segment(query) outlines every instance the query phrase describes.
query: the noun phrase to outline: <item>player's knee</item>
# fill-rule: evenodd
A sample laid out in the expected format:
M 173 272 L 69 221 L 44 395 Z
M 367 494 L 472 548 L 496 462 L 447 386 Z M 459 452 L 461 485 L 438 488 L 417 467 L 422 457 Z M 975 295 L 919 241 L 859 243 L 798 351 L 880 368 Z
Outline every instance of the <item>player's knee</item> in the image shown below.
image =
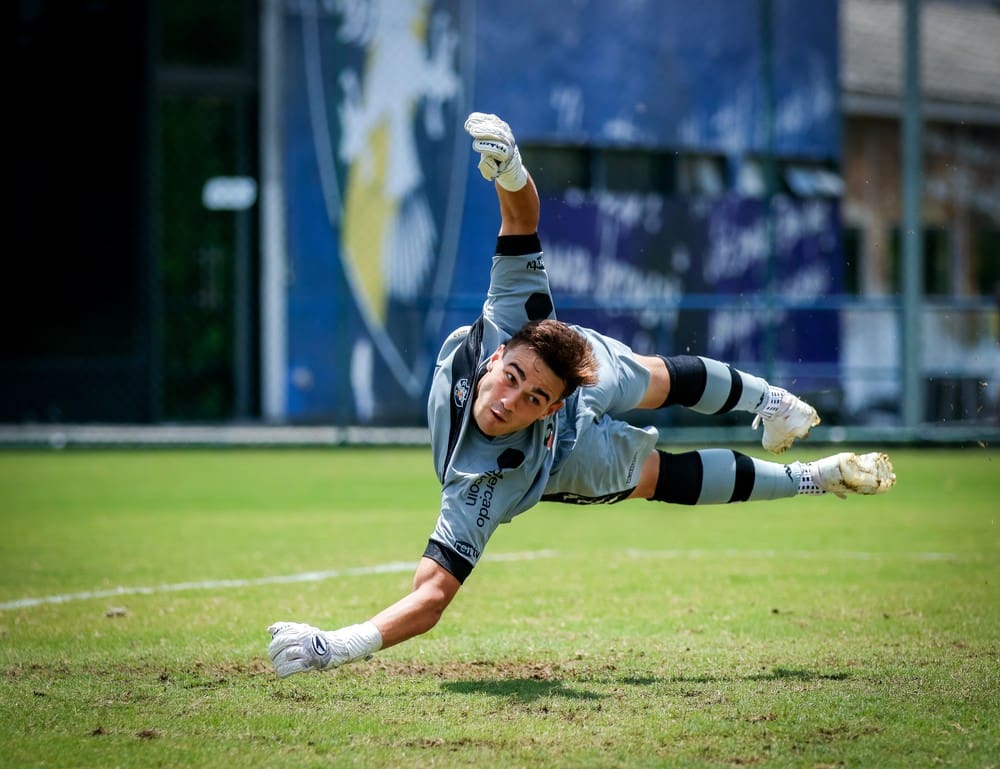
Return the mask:
M 665 402 L 670 390 L 670 376 L 664 359 L 660 356 L 653 356 L 635 355 L 635 359 L 646 368 L 650 375 L 650 381 L 645 393 L 637 408 L 646 409 L 658 408 Z
M 631 499 L 651 499 L 655 493 L 660 470 L 660 460 L 658 451 L 654 450 L 647 457 L 642 466 L 638 483 L 635 489 L 630 496 Z
M 697 504 L 701 492 L 703 473 L 702 463 L 698 452 L 688 452 L 676 454 L 657 450 L 656 454 L 658 466 L 658 473 L 654 491 L 648 500 L 690 505 Z

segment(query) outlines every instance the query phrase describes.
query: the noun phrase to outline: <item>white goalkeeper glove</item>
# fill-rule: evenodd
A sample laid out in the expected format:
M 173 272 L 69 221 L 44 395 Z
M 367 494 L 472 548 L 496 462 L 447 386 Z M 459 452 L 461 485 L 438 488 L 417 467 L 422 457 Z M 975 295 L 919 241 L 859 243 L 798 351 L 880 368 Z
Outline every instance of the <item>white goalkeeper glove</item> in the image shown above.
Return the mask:
M 527 172 L 522 163 L 520 153 L 509 125 L 496 115 L 477 112 L 473 112 L 468 117 L 464 125 L 465 129 L 473 138 L 472 147 L 481 157 L 478 167 L 483 177 L 489 181 L 496 181 L 500 186 L 509 191 L 517 191 L 524 187 L 527 182 Z
M 318 670 L 332 669 L 361 658 L 368 658 L 381 648 L 382 638 L 377 628 L 370 622 L 350 626 L 334 631 L 323 631 L 308 624 L 287 622 L 277 622 L 267 628 L 272 637 L 268 651 L 276 672 L 281 679 L 297 673 Z

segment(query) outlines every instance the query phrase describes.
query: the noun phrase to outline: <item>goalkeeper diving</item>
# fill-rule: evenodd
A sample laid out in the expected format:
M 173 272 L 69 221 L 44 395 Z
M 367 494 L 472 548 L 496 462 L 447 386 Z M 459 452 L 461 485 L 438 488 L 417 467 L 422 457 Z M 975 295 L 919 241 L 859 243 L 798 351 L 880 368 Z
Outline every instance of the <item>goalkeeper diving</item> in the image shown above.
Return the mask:
M 478 319 L 450 333 L 440 349 L 426 407 L 435 469 L 441 484 L 440 511 L 407 594 L 366 621 L 327 631 L 298 621 L 271 624 L 269 653 L 278 676 L 339 667 L 422 634 L 433 628 L 477 564 L 496 528 L 545 500 L 573 504 L 615 504 L 634 499 L 682 505 L 704 505 L 770 501 L 802 495 L 869 495 L 888 491 L 897 479 L 885 453 L 840 453 L 810 462 L 769 462 L 723 447 L 671 453 L 660 448 L 658 429 L 631 425 L 622 416 L 633 410 L 683 407 L 708 416 L 744 411 L 762 431 L 763 449 L 779 455 L 821 421 L 814 408 L 787 390 L 716 360 L 695 355 L 644 355 L 597 331 L 557 321 L 538 232 L 541 201 L 509 126 L 496 115 L 473 112 L 465 122 L 482 177 L 495 186 L 502 221 L 491 261 L 489 288 Z

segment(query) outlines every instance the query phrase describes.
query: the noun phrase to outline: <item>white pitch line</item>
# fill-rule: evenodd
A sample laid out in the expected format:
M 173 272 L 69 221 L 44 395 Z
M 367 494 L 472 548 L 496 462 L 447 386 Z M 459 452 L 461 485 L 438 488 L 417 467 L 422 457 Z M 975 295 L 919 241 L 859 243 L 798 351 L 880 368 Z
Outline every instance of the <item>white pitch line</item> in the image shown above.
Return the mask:
M 810 560 L 822 558 L 837 560 L 850 560 L 871 561 L 893 559 L 924 561 L 957 561 L 961 559 L 957 554 L 937 552 L 902 552 L 898 553 L 855 551 L 759 550 L 722 549 L 718 550 L 693 549 L 687 550 L 650 550 L 630 549 L 623 552 L 631 558 L 695 559 L 723 557 L 728 558 L 768 559 L 789 558 Z
M 176 583 L 153 586 L 118 587 L 109 589 L 26 598 L 0 603 L 0 610 L 27 608 L 47 604 L 58 604 L 85 600 L 133 595 L 150 595 L 173 592 L 251 587 L 264 585 L 314 582 L 343 577 L 412 572 L 417 568 L 418 562 L 392 562 L 364 567 L 355 567 L 336 570 L 303 572 L 296 574 L 244 579 L 231 579 Z M 550 550 L 533 551 L 497 554 L 483 557 L 484 562 L 520 561 L 554 557 L 557 552 Z
M 390 562 L 371 566 L 244 579 L 211 580 L 147 586 L 124 587 L 47 596 L 25 598 L 0 603 L 0 611 L 102 598 L 108 598 L 132 595 L 151 595 L 173 592 L 235 588 L 280 584 L 315 582 L 344 577 L 410 572 L 416 568 L 418 562 Z M 628 549 L 620 552 L 631 558 L 691 559 L 722 558 L 779 559 L 777 558 L 852 560 L 871 561 L 895 558 L 923 561 L 958 561 L 961 557 L 952 553 L 929 552 L 878 553 L 858 551 L 798 551 L 722 549 L 718 550 L 650 550 Z M 484 556 L 483 562 L 503 562 L 529 560 L 557 557 L 560 553 L 554 550 L 541 550 L 490 555 Z

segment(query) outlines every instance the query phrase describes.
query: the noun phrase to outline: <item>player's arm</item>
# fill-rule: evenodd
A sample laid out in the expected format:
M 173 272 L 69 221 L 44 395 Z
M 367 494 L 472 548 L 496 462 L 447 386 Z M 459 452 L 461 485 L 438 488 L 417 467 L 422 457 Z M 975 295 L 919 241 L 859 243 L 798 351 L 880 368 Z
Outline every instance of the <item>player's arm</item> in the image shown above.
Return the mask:
M 435 626 L 445 610 L 462 586 L 458 579 L 434 560 L 423 556 L 414 576 L 413 591 L 376 615 L 371 621 L 381 632 L 383 649 L 429 631 Z
M 500 235 L 529 235 L 537 232 L 540 209 L 539 197 L 534 183 L 522 162 L 519 150 L 509 125 L 496 115 L 477 112 L 472 112 L 465 122 L 465 130 L 473 137 L 472 148 L 480 154 L 479 170 L 485 179 L 495 182 L 501 211 L 501 224 Z
M 501 224 L 499 235 L 529 235 L 537 232 L 540 218 L 540 204 L 538 194 L 530 173 L 526 173 L 526 184 L 521 189 L 513 192 L 507 190 L 498 184 L 496 188 L 499 201 L 501 216 Z
M 520 153 L 508 124 L 495 115 L 473 112 L 466 121 L 465 129 L 473 138 L 472 149 L 480 155 L 479 169 L 484 178 L 495 183 L 501 211 L 501 226 L 490 274 L 490 287 L 483 309 L 483 316 L 491 327 L 499 329 L 507 339 L 527 321 L 555 316 L 538 236 L 539 214 L 539 197 L 533 180 L 521 161 Z
M 423 557 L 414 576 L 413 590 L 406 596 L 380 612 L 367 622 L 327 632 L 305 623 L 281 622 L 272 624 L 268 629 L 272 636 L 269 653 L 277 674 L 284 678 L 296 673 L 335 668 L 354 661 L 370 657 L 374 653 L 426 632 L 435 625 L 461 586 L 459 580 L 434 561 Z

